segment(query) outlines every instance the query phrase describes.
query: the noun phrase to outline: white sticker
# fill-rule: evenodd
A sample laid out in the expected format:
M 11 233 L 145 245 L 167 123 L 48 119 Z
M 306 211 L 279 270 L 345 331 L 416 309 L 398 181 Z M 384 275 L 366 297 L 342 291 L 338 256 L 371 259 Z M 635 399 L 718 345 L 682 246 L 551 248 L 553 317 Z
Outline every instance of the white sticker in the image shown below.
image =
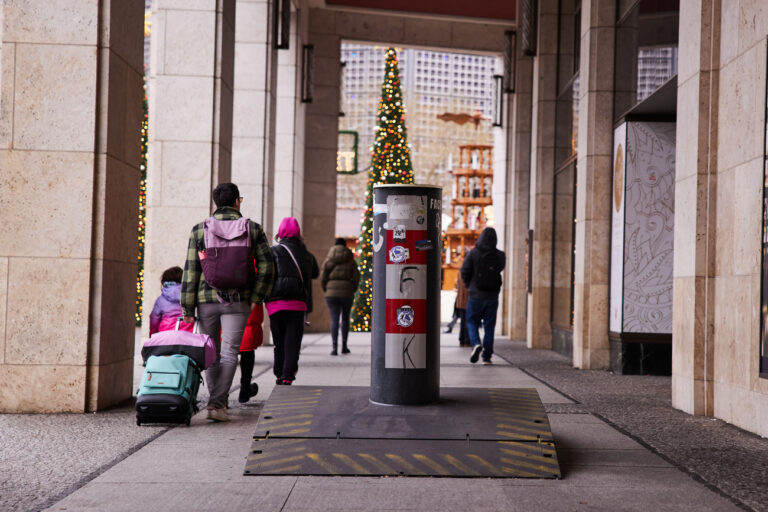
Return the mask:
M 404 242 L 406 239 L 406 226 L 401 224 L 396 226 L 395 227 L 393 231 L 393 238 L 395 241 Z
M 385 368 L 406 369 L 422 369 L 426 368 L 426 334 L 411 334 L 401 333 L 399 334 L 387 333 L 385 339 Z
M 409 257 L 409 250 L 403 246 L 397 245 L 390 249 L 389 253 L 389 257 L 392 262 L 396 263 L 400 263 L 406 261 Z
M 397 324 L 402 327 L 408 328 L 414 323 L 415 313 L 412 307 L 407 305 L 405 305 L 397 309 Z

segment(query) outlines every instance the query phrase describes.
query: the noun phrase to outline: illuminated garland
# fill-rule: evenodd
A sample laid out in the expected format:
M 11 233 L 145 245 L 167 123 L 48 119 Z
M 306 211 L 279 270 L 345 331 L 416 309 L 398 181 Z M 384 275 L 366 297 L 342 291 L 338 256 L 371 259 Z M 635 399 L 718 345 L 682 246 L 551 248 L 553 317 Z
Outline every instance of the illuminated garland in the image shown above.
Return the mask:
M 396 52 L 394 48 L 388 48 L 386 54 L 384 79 L 381 98 L 378 107 L 376 134 L 372 150 L 372 163 L 367 184 L 365 199 L 366 208 L 362 218 L 361 233 L 358 240 L 358 255 L 357 262 L 361 275 L 360 284 L 355 297 L 351 315 L 351 327 L 353 331 L 371 331 L 372 275 L 372 236 L 373 220 L 372 215 L 373 185 L 381 183 L 394 184 L 413 184 L 413 174 L 405 124 L 405 109 L 402 98 L 401 83 Z
M 136 308 L 136 325 L 141 327 L 142 321 L 143 285 L 144 277 L 144 260 L 146 217 L 146 190 L 147 168 L 148 128 L 148 104 L 146 94 L 146 79 L 145 77 L 144 88 L 143 111 L 143 118 L 141 124 L 141 139 L 140 146 L 141 150 L 140 163 L 140 168 L 141 176 L 140 180 L 138 222 L 138 255 L 137 259 L 138 267 L 136 287 L 137 291 Z

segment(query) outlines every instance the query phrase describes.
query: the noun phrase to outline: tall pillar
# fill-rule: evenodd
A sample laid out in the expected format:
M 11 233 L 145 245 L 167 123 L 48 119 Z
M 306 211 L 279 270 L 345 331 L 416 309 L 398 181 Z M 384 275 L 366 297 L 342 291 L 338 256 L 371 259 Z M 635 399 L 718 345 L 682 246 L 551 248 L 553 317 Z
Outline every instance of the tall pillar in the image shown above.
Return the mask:
M 306 108 L 305 149 L 305 170 L 303 206 L 304 225 L 302 229 L 307 247 L 321 263 L 334 239 L 335 233 L 335 207 L 328 207 L 336 204 L 336 162 L 340 85 L 340 39 L 336 32 L 336 12 L 327 10 L 310 9 L 309 42 L 314 45 L 313 100 Z M 311 317 L 312 329 L 318 331 L 327 330 L 329 326 L 329 315 L 324 303 L 319 281 L 315 279 L 313 291 L 315 308 Z M 336 129 L 328 129 L 329 124 Z
M 273 226 L 275 233 L 283 217 L 291 216 L 297 218 L 303 227 L 304 218 L 303 214 L 305 165 L 304 159 L 305 123 L 306 103 L 302 102 L 301 82 L 303 47 L 307 40 L 308 21 L 306 15 L 308 11 L 300 5 L 292 8 L 291 19 L 290 41 L 288 50 L 278 50 L 278 81 L 276 105 L 276 123 L 275 186 L 280 192 L 275 198 Z M 300 0 L 299 4 L 307 2 Z
M 511 339 L 521 340 L 526 338 L 526 314 L 527 290 L 526 286 L 527 272 L 526 264 L 527 248 L 526 242 L 529 225 L 531 155 L 531 122 L 533 67 L 533 59 L 517 51 L 515 70 L 515 93 L 510 96 L 510 110 L 511 120 L 508 131 L 509 156 L 506 201 L 509 234 L 506 246 L 508 265 L 505 271 L 505 280 L 507 288 L 507 322 L 506 331 Z M 520 48 L 519 42 L 515 47 Z
M 272 30 L 272 6 L 276 2 L 269 0 L 237 0 L 236 9 L 234 95 L 232 154 L 232 181 L 237 184 L 244 199 L 241 209 L 244 215 L 261 224 L 270 240 L 272 235 L 275 182 L 275 131 L 276 127 L 277 51 L 274 44 Z
M 84 2 L 32 0 L 4 4 L 0 64 L 0 199 L 4 219 L 0 226 L 0 381 L 0 412 L 81 412 L 105 408 L 132 396 L 135 293 L 142 86 L 143 1 L 135 0 Z
M 719 88 L 720 16 L 720 0 L 703 0 L 699 2 L 682 2 L 680 8 L 680 42 L 684 41 L 679 50 L 677 134 L 675 197 L 672 380 L 672 405 L 689 413 L 713 415 L 714 382 L 715 266 L 718 133 L 717 127 L 718 113 L 716 100 Z
M 556 105 L 558 6 L 558 0 L 540 0 L 538 24 L 538 52 L 533 62 L 532 116 L 531 129 L 530 201 L 529 226 L 533 231 L 531 266 L 532 264 L 532 291 L 528 296 L 526 341 L 529 348 L 550 349 L 552 345 L 551 332 L 552 240 L 553 205 L 553 188 L 555 139 L 554 133 Z
M 178 0 L 153 0 L 149 108 L 149 148 L 147 178 L 147 216 L 144 301 L 144 323 L 146 332 L 148 315 L 160 290 L 159 278 L 165 268 L 184 265 L 189 234 L 191 227 L 213 212 L 211 191 L 217 184 L 231 180 L 235 4 L 235 0 L 200 0 L 193 2 Z
M 608 330 L 609 292 L 610 275 L 609 268 L 611 222 L 613 123 L 614 26 L 616 11 L 616 0 L 585 0 L 582 4 L 580 84 L 575 243 L 574 310 L 573 365 L 585 369 L 605 369 L 610 364 Z

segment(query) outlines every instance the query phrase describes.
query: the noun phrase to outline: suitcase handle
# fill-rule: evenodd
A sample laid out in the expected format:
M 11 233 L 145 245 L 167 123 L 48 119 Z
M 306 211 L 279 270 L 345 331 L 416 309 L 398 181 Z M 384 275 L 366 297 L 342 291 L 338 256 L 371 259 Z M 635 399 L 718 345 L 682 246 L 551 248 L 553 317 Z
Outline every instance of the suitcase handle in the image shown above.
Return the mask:
M 195 320 L 193 328 L 193 333 L 200 333 L 199 328 L 199 323 L 197 318 L 195 318 Z M 181 316 L 180 315 L 177 319 L 175 326 L 175 330 L 179 331 L 179 327 L 182 320 L 183 322 L 183 317 Z

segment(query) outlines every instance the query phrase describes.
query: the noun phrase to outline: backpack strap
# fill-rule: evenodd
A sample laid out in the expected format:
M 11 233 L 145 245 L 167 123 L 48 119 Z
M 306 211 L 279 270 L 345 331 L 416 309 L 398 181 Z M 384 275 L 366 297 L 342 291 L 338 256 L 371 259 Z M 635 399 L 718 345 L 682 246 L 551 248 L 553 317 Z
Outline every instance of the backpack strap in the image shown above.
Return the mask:
M 282 244 L 277 244 L 281 247 L 286 250 L 289 255 L 294 263 L 298 271 L 300 279 L 303 286 L 304 282 L 302 272 L 298 263 L 295 257 L 290 249 L 286 246 Z

